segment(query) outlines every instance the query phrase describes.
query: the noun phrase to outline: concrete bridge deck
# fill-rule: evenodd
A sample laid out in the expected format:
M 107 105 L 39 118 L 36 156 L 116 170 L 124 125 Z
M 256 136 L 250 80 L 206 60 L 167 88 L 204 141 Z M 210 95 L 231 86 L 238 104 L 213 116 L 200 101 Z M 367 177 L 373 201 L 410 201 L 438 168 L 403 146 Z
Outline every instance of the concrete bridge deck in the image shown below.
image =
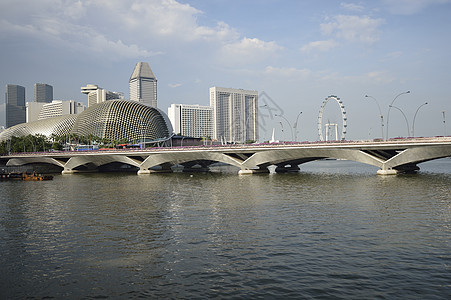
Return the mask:
M 172 172 L 171 166 L 183 165 L 186 170 L 200 170 L 207 171 L 209 165 L 218 162 L 240 167 L 240 174 L 249 174 L 263 172 L 269 172 L 267 166 L 276 165 L 275 172 L 294 172 L 299 171 L 299 165 L 310 161 L 327 158 L 351 160 L 379 167 L 378 174 L 385 175 L 396 174 L 402 172 L 414 172 L 419 170 L 417 164 L 431 160 L 451 156 L 451 137 L 435 137 L 429 138 L 392 139 L 387 141 L 350 141 L 328 142 L 314 142 L 213 146 L 158 148 L 152 148 L 132 150 L 108 150 L 73 152 L 75 151 L 60 152 L 26 153 L 12 154 L 0 157 L 10 166 L 17 166 L 36 163 L 52 164 L 61 167 L 63 175 L 86 170 L 90 171 L 95 170 L 102 166 L 114 163 L 124 164 L 138 168 L 138 174 L 147 174 L 155 172 Z

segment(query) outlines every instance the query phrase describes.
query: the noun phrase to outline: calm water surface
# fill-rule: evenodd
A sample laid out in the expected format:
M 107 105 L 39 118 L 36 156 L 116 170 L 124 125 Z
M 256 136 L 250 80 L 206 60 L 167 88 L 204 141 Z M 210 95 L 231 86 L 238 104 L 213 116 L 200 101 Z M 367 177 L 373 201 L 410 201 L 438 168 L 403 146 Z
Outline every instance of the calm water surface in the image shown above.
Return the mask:
M 52 182 L 0 182 L 0 299 L 47 298 L 229 298 L 366 299 L 370 298 L 451 299 L 451 158 L 421 164 L 419 174 L 382 177 L 376 175 L 376 168 L 346 161 L 323 161 L 305 164 L 300 173 L 241 176 L 236 175 L 236 170 L 220 169 L 208 174 L 177 173 L 139 176 L 133 173 L 56 175 Z

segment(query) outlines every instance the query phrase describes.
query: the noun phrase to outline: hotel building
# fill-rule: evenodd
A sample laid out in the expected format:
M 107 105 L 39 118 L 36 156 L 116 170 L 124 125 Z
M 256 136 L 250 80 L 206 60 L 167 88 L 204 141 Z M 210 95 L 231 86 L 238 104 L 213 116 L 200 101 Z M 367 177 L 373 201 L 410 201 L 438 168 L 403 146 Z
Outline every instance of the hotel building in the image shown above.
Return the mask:
M 110 100 L 123 100 L 125 96 L 121 93 L 115 92 L 111 92 L 99 87 L 99 86 L 91 84 L 86 85 L 88 86 L 82 87 L 81 88 L 81 93 L 89 95 L 88 96 L 88 107 Z
M 139 102 L 148 106 L 157 107 L 157 80 L 150 67 L 148 63 L 144 62 L 137 63 L 133 72 L 130 78 L 129 83 L 130 100 Z
M 210 90 L 210 105 L 213 109 L 213 138 L 219 141 L 230 143 L 244 143 L 248 141 L 258 141 L 259 137 L 258 126 L 258 92 L 249 90 L 227 88 L 213 87 Z
M 170 121 L 171 121 L 174 132 L 179 135 L 198 138 L 205 137 L 213 138 L 213 108 L 209 106 L 192 105 L 182 104 L 173 104 L 168 109 L 168 116 Z

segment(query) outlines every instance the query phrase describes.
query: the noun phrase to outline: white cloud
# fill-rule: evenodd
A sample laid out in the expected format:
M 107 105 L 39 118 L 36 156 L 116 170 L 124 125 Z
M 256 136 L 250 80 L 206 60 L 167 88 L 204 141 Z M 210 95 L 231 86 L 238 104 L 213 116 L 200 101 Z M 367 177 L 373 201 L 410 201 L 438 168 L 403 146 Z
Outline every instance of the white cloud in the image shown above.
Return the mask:
M 267 42 L 260 40 L 256 38 L 244 38 L 239 41 L 233 43 L 225 44 L 222 48 L 220 52 L 221 60 L 227 63 L 252 63 L 261 61 L 275 54 L 279 51 L 283 49 L 274 42 Z
M 122 3 L 110 4 L 109 9 L 112 13 L 118 16 L 118 21 L 123 22 L 125 27 L 131 32 L 139 32 L 145 34 L 146 36 L 176 38 L 185 41 L 191 41 L 201 39 L 225 40 L 238 38 L 239 34 L 227 24 L 223 22 L 217 22 L 215 27 L 202 26 L 198 24 L 198 17 L 203 12 L 187 4 L 183 4 L 173 0 L 155 0 L 151 1 L 135 0 L 129 5 L 129 9 L 124 9 L 121 7 Z
M 318 79 L 324 82 L 332 82 L 339 85 L 346 86 L 352 86 L 356 84 L 361 85 L 383 85 L 392 83 L 396 81 L 395 77 L 387 71 L 372 71 L 356 75 L 347 75 L 337 72 L 331 72 L 327 71 L 322 73 L 318 72 Z
M 325 40 L 321 41 L 315 41 L 308 43 L 310 44 L 305 45 L 300 49 L 301 51 L 306 53 L 317 52 L 326 52 L 338 46 L 339 45 L 336 41 L 332 40 Z
M 389 72 L 383 71 L 373 71 L 367 73 L 363 75 L 363 80 L 370 83 L 379 84 L 386 84 L 391 83 L 395 81 L 395 79 Z
M 63 6 L 64 8 L 64 15 L 69 17 L 73 19 L 79 19 L 85 16 L 87 11 L 85 6 L 83 2 L 79 0 L 71 3 L 70 2 Z
M 182 86 L 182 84 L 180 83 L 177 83 L 173 84 L 169 84 L 167 85 L 171 88 L 176 88 Z
M 451 3 L 451 0 L 382 0 L 382 4 L 386 7 L 389 12 L 393 14 L 408 15 L 412 15 L 418 13 L 423 10 L 429 6 L 436 5 Z
M 340 7 L 343 9 L 354 12 L 361 12 L 366 8 L 362 5 L 353 3 L 348 3 L 342 2 L 341 4 L 340 2 Z
M 306 69 L 297 69 L 293 67 L 287 68 L 281 68 L 269 66 L 268 65 L 265 69 L 264 74 L 276 78 L 281 78 L 286 79 L 297 80 L 306 79 L 312 76 L 312 72 L 310 70 Z
M 0 33 L 4 35 L 9 34 L 19 34 L 25 36 L 30 39 L 37 39 L 47 43 L 67 49 L 71 49 L 81 53 L 92 54 L 96 53 L 103 56 L 107 55 L 115 60 L 118 57 L 132 58 L 143 57 L 148 57 L 160 54 L 160 52 L 152 52 L 142 48 L 135 44 L 125 44 L 120 40 L 112 40 L 92 29 L 70 23 L 63 23 L 59 20 L 46 19 L 48 20 L 42 20 L 31 25 L 24 25 L 12 24 L 4 19 L 1 23 Z
M 106 58 L 112 59 L 129 58 L 140 58 L 160 54 L 172 48 L 181 48 L 184 43 L 203 42 L 208 43 L 212 53 L 218 51 L 227 61 L 240 60 L 244 59 L 254 61 L 272 54 L 279 49 L 275 42 L 265 42 L 255 38 L 246 38 L 240 39 L 240 34 L 233 28 L 223 22 L 218 22 L 212 26 L 204 26 L 198 23 L 198 18 L 203 12 L 189 5 L 172 0 L 99 0 L 93 1 L 71 0 L 47 0 L 33 1 L 29 4 L 24 0 L 4 0 L 0 5 L 0 19 L 2 24 L 0 31 L 1 36 L 16 37 L 20 34 L 38 40 L 49 41 L 51 46 L 64 47 L 67 51 L 100 53 Z M 113 56 L 106 56 L 102 54 L 110 54 Z M 205 47 L 197 44 L 196 47 Z
M 333 17 L 331 21 L 320 25 L 322 30 L 323 34 L 328 35 L 333 35 L 337 38 L 343 39 L 347 41 L 354 42 L 361 42 L 365 44 L 372 44 L 379 40 L 379 32 L 378 27 L 384 23 L 384 20 L 380 19 L 374 19 L 367 16 L 362 17 L 350 15 L 338 15 Z

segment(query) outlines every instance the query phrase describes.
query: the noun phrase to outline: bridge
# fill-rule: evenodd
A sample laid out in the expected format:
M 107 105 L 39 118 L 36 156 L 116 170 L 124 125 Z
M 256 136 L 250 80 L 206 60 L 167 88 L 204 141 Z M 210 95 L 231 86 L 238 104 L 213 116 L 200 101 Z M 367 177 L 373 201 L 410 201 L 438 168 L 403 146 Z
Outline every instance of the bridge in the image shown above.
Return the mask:
M 159 148 L 153 148 L 130 150 L 107 150 L 75 152 L 76 151 L 60 152 L 30 153 L 11 154 L 0 158 L 7 161 L 7 166 L 20 166 L 30 164 L 50 164 L 62 167 L 62 174 L 71 174 L 77 172 L 92 171 L 109 164 L 122 164 L 138 168 L 138 174 L 146 174 L 162 172 L 172 172 L 173 166 L 183 166 L 185 171 L 208 171 L 209 166 L 217 162 L 238 167 L 240 174 L 269 173 L 268 166 L 276 166 L 275 172 L 297 172 L 303 163 L 321 159 L 332 158 L 354 161 L 379 167 L 377 174 L 388 175 L 409 172 L 416 172 L 419 168 L 417 164 L 427 161 L 451 156 L 451 137 L 435 137 L 433 138 L 423 138 L 393 139 L 386 141 L 351 141 L 315 142 L 238 145 Z

